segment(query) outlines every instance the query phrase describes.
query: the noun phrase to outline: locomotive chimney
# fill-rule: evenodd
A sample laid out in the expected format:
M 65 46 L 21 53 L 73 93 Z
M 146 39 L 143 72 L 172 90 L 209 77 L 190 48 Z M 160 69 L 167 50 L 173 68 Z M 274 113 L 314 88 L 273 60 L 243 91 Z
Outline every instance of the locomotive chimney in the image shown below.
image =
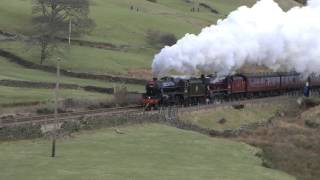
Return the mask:
M 201 78 L 203 85 L 205 82 L 205 75 L 203 74 L 201 74 Z

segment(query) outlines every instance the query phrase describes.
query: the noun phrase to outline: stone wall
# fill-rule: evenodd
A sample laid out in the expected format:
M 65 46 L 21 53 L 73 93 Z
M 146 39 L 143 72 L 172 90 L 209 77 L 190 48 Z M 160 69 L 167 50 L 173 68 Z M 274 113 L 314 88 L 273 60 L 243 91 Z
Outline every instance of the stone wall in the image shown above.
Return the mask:
M 140 111 L 136 111 L 138 112 L 122 113 L 120 114 L 106 115 L 84 116 L 77 119 L 63 121 L 59 122 L 61 129 L 59 129 L 59 134 L 64 136 L 69 134 L 75 132 L 82 130 L 92 130 L 102 128 L 114 127 L 129 124 L 136 124 L 162 122 L 163 120 L 159 113 L 144 113 Z M 28 139 L 39 138 L 44 137 L 48 135 L 47 131 L 42 130 L 51 125 L 47 123 L 43 124 L 37 124 L 33 123 L 19 125 L 11 127 L 1 127 L 1 119 L 0 121 L 0 139 L 5 141 L 9 140 Z

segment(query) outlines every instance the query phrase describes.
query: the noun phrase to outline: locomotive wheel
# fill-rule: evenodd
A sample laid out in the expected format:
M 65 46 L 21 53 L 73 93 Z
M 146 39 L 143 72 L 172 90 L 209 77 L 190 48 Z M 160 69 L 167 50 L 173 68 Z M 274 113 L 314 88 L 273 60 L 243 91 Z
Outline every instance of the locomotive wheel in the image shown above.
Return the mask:
M 221 104 L 222 98 L 218 96 L 213 96 L 211 100 L 211 103 L 214 104 Z

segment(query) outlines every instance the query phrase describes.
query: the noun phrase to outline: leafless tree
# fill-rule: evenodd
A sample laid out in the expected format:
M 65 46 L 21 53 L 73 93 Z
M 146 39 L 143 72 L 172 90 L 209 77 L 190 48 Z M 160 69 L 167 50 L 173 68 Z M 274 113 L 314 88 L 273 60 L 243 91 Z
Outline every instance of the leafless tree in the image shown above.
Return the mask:
M 90 5 L 89 0 L 33 0 L 32 9 L 32 20 L 34 27 L 34 34 L 37 44 L 40 45 L 41 52 L 40 59 L 41 65 L 45 60 L 57 47 L 57 43 L 59 43 L 59 39 L 67 37 L 71 35 L 74 36 L 78 36 L 89 33 L 93 29 L 95 25 L 93 21 L 88 17 Z

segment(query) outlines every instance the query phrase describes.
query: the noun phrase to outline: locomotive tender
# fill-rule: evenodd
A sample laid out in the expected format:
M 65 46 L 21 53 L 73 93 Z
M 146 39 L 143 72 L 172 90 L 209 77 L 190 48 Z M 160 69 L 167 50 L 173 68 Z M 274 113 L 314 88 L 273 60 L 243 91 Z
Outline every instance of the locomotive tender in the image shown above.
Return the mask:
M 164 77 L 159 80 L 155 78 L 147 83 L 146 88 L 146 93 L 144 94 L 143 103 L 146 108 L 156 108 L 163 105 L 184 105 L 186 106 L 201 103 L 211 103 L 218 101 L 229 99 L 248 98 L 269 96 L 276 95 L 280 95 L 284 93 L 298 91 L 302 90 L 307 81 L 310 88 L 320 88 L 320 80 L 319 76 L 310 76 L 306 81 L 301 74 L 294 73 L 271 73 L 249 74 L 241 74 L 231 75 L 219 78 L 214 75 L 204 76 L 203 74 L 200 78 L 168 77 Z

